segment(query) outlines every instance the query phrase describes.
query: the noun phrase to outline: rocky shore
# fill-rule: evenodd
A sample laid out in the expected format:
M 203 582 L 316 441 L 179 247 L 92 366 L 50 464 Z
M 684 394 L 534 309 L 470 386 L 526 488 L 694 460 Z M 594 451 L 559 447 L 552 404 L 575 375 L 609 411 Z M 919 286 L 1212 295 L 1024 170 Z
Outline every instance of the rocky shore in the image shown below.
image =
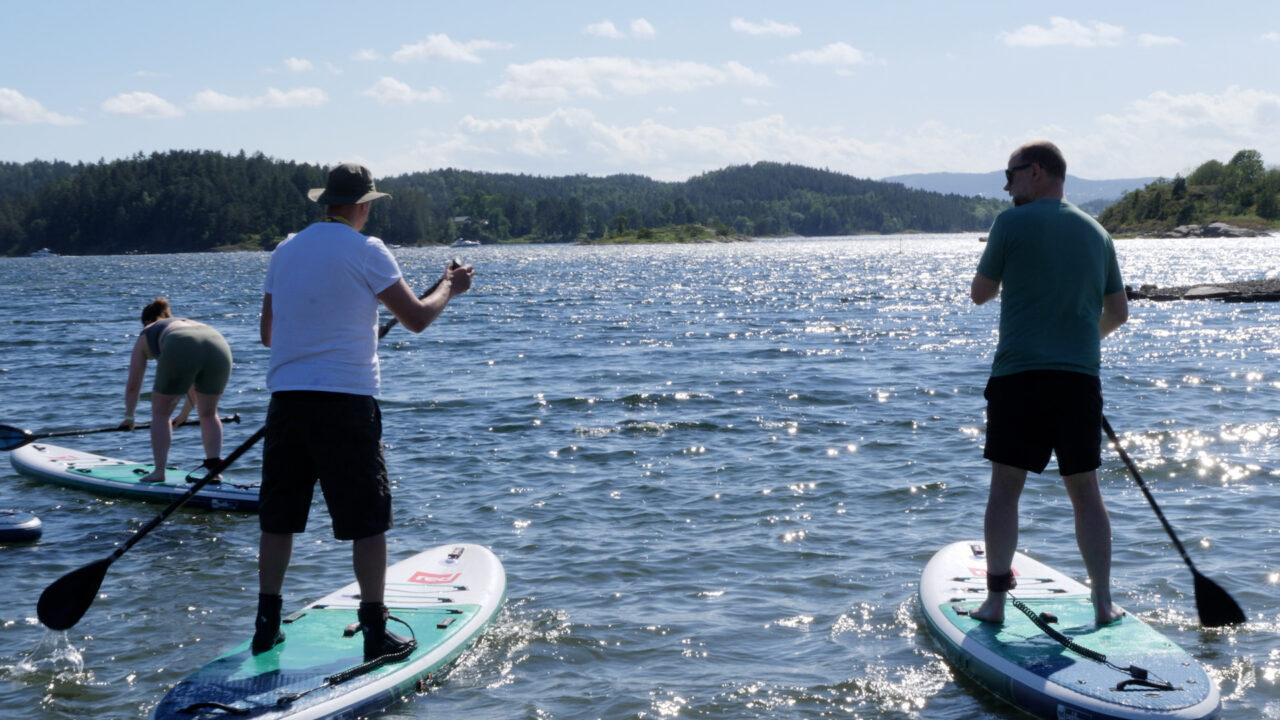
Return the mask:
M 1225 302 L 1257 302 L 1280 301 L 1280 279 L 1262 279 L 1220 283 L 1210 283 L 1185 286 L 1159 287 L 1149 284 L 1140 286 L 1137 290 L 1126 287 L 1126 294 L 1130 300 L 1170 301 L 1175 300 L 1219 300 Z
M 1259 237 L 1270 235 L 1268 231 L 1230 225 L 1222 222 L 1216 222 L 1203 225 L 1181 225 L 1168 232 L 1156 234 L 1155 237 L 1182 238 L 1194 237 L 1203 238 L 1236 238 Z

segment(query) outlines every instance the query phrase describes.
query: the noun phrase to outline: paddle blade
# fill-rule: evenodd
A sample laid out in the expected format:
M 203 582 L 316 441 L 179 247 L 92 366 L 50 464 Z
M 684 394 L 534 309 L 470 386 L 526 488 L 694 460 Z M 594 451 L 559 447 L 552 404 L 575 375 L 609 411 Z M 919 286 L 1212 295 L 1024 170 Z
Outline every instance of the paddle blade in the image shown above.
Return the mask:
M 1197 608 L 1201 623 L 1204 627 L 1217 627 L 1233 624 L 1241 624 L 1246 622 L 1246 618 L 1242 610 L 1233 598 L 1224 590 L 1210 579 L 1194 570 L 1194 586 Z
M 103 559 L 80 568 L 65 575 L 47 587 L 40 596 L 37 605 L 37 614 L 40 621 L 48 628 L 59 631 L 69 629 L 79 621 L 93 602 L 109 567 L 115 559 L 115 555 Z
M 8 451 L 16 449 L 31 442 L 37 438 L 30 431 L 7 425 L 0 425 L 0 451 Z

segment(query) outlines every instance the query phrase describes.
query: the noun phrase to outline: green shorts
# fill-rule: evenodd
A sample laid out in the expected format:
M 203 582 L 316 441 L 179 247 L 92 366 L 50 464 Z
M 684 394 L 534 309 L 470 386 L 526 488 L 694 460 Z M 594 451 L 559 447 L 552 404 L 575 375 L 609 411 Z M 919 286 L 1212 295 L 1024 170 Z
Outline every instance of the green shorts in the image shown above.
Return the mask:
M 210 395 L 221 395 L 228 383 L 232 365 L 231 351 L 223 336 L 210 326 L 199 324 L 191 324 L 172 327 L 161 337 L 161 348 L 152 389 L 153 392 L 171 395 L 184 395 L 193 385 L 198 393 Z

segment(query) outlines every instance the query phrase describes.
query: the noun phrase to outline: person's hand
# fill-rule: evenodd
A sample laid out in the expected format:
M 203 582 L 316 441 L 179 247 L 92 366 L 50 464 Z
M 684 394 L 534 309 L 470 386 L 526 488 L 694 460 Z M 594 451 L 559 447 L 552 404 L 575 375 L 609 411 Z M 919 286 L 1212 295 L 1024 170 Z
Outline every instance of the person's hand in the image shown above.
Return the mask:
M 446 268 L 445 275 L 450 284 L 450 298 L 464 293 L 470 289 L 474 270 L 473 266 L 468 265 L 455 266 L 451 265 Z

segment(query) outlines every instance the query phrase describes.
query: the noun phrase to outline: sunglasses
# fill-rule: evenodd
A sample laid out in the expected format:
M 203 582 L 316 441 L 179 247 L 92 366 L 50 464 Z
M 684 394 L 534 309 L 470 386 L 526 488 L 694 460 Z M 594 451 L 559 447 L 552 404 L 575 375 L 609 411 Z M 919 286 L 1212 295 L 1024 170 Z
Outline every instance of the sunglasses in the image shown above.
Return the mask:
M 1031 167 L 1034 163 L 1026 163 L 1008 168 L 1004 171 L 1007 183 L 1011 183 L 1013 180 L 1015 172 Z

